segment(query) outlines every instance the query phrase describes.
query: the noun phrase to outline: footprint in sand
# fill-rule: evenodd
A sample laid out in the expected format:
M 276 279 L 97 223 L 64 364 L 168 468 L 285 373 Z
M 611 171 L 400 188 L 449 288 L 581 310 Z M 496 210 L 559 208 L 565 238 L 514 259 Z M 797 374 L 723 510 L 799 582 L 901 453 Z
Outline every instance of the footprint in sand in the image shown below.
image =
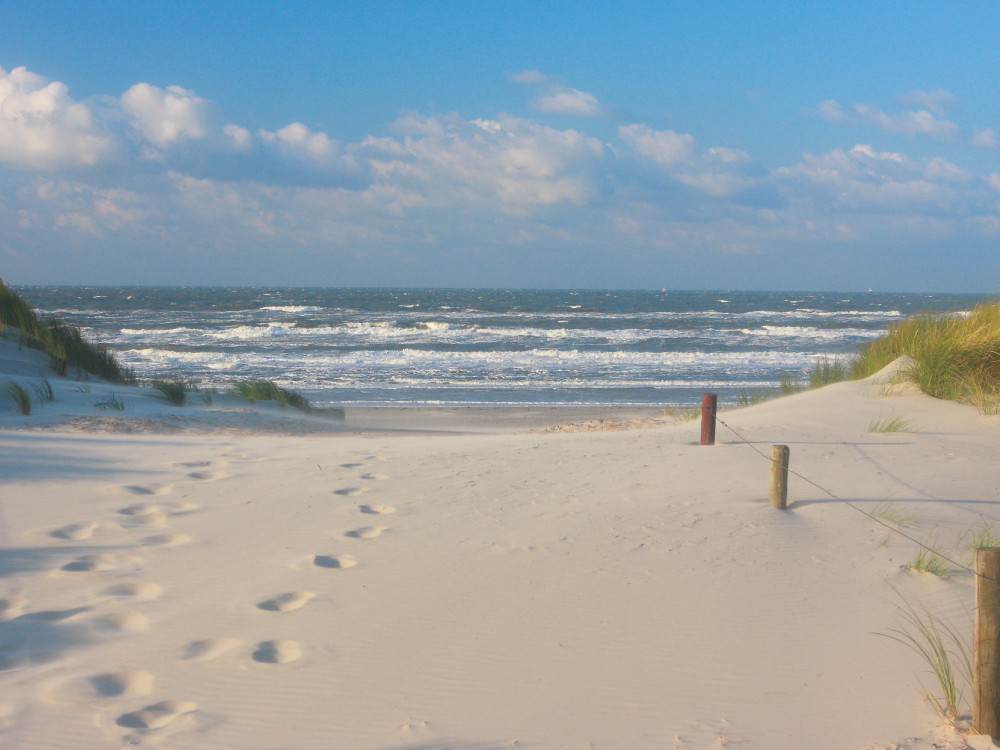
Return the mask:
M 174 502 L 166 503 L 160 506 L 161 510 L 171 515 L 182 515 L 192 513 L 199 509 L 198 505 L 189 501 L 178 501 Z
M 345 569 L 353 567 L 358 564 L 355 558 L 350 555 L 316 555 L 313 560 L 314 564 L 319 567 L 334 569 Z
M 290 640 L 271 640 L 260 643 L 252 658 L 256 661 L 264 663 L 287 663 L 301 658 L 302 652 L 298 643 Z
M 102 593 L 107 596 L 136 601 L 151 601 L 157 598 L 161 595 L 163 590 L 161 586 L 155 583 L 149 582 L 134 582 L 117 584 L 110 587 Z
M 384 505 L 362 505 L 358 507 L 361 513 L 379 515 L 387 515 L 396 513 L 397 511 L 395 507 Z
M 380 536 L 386 529 L 385 527 L 377 526 L 366 526 L 348 532 L 344 535 L 350 538 L 366 540 L 375 538 Z
M 334 491 L 334 494 L 345 496 L 356 496 L 368 491 L 371 488 L 361 487 L 349 487 L 340 489 Z
M 72 524 L 61 528 L 51 532 L 51 536 L 62 539 L 78 541 L 90 538 L 99 525 L 94 522 L 83 522 L 85 523 Z
M 149 546 L 163 547 L 167 548 L 174 547 L 190 543 L 192 541 L 190 537 L 184 534 L 175 533 L 177 534 L 164 534 L 147 537 L 142 540 L 142 544 Z
M 61 570 L 73 572 L 108 571 L 118 567 L 119 561 L 118 556 L 108 553 L 97 553 L 99 554 L 84 555 L 62 566 Z
M 191 642 L 187 647 L 184 658 L 196 661 L 210 661 L 234 649 L 243 642 L 239 639 L 227 637 L 216 637 Z
M 349 462 L 347 463 L 340 464 L 340 468 L 360 468 L 365 466 L 366 464 L 359 462 Z
M 14 619 L 22 615 L 28 603 L 28 598 L 21 596 L 15 596 L 7 598 L 0 599 L 0 622 Z
M 126 634 L 146 633 L 149 629 L 149 623 L 146 615 L 130 610 L 125 610 L 120 612 L 111 613 L 98 618 L 94 622 L 98 629 L 111 633 Z
M 127 517 L 127 523 L 131 525 L 160 525 L 165 522 L 167 515 L 157 504 L 135 504 L 119 510 L 119 514 Z
M 129 697 L 145 695 L 150 693 L 153 687 L 154 677 L 150 672 L 142 670 L 130 670 L 119 672 L 96 675 L 87 679 L 91 686 L 100 697 Z
M 264 610 L 282 612 L 292 611 L 300 608 L 305 605 L 308 601 L 317 595 L 308 591 L 294 591 L 281 594 L 258 604 L 258 608 Z
M 201 481 L 215 481 L 225 478 L 229 476 L 226 472 L 218 471 L 195 471 L 187 474 L 188 478 Z
M 361 476 L 362 479 L 380 481 L 387 480 L 391 477 L 385 474 L 379 473 L 366 473 Z
M 162 485 L 133 485 L 122 487 L 127 492 L 136 495 L 162 495 L 169 494 L 173 488 L 173 484 L 164 484 Z
M 172 465 L 175 467 L 185 469 L 203 469 L 212 466 L 213 462 L 209 460 L 195 460 L 197 461 L 181 462 L 177 462 Z
M 180 716 L 194 712 L 197 708 L 196 704 L 190 701 L 163 701 L 134 712 L 124 714 L 118 718 L 116 723 L 122 727 L 138 729 L 160 729 L 168 725 Z

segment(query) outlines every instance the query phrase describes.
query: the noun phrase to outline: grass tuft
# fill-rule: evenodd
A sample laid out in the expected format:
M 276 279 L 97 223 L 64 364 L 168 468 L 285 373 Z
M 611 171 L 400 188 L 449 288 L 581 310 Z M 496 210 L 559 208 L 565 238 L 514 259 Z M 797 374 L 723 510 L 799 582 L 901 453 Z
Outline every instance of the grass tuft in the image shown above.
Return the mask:
M 927 539 L 926 546 L 920 548 L 913 562 L 908 565 L 909 569 L 917 572 L 930 574 L 942 578 L 946 578 L 950 576 L 952 572 L 951 564 L 941 555 L 934 550 L 934 541 L 931 537 Z
M 169 379 L 167 380 L 155 380 L 150 384 L 154 389 L 159 391 L 165 400 L 169 403 L 178 406 L 183 406 L 186 401 L 188 387 L 186 383 L 179 379 Z
M 982 547 L 1000 547 L 1000 537 L 994 529 L 995 524 L 987 524 L 984 520 L 984 526 L 980 529 L 972 532 L 970 541 L 966 548 L 969 551 Z
M 116 397 L 113 392 L 108 396 L 94 403 L 94 407 L 105 409 L 110 409 L 118 411 L 123 411 L 125 407 L 124 402 Z
M 268 380 L 244 380 L 234 384 L 233 388 L 234 392 L 251 401 L 275 401 L 282 406 L 291 406 L 303 410 L 310 410 L 310 405 L 304 397 L 289 390 L 280 387 Z
M 736 394 L 736 402 L 739 407 L 749 407 L 766 401 L 776 396 L 775 392 L 765 388 L 740 388 Z
M 882 420 L 875 419 L 868 423 L 867 430 L 870 433 L 885 433 L 914 432 L 911 421 L 907 419 L 896 416 Z
M 114 383 L 134 384 L 137 378 L 131 369 L 121 365 L 116 358 L 106 347 L 90 343 L 84 339 L 79 329 L 54 318 L 40 320 L 34 310 L 0 280 L 0 326 L 7 326 L 18 329 L 21 344 L 42 351 L 50 357 L 51 366 L 60 375 L 65 375 L 70 367 L 92 374 Z
M 40 382 L 32 383 L 32 387 L 39 401 L 54 401 L 54 392 L 51 384 L 48 380 L 43 378 Z
M 873 374 L 901 356 L 908 355 L 914 362 L 904 373 L 907 379 L 932 396 L 976 405 L 984 414 L 1000 414 L 1000 301 L 978 306 L 967 314 L 923 315 L 914 317 L 890 327 L 887 334 L 864 346 L 851 364 L 851 376 L 861 378 Z
M 799 381 L 795 380 L 793 376 L 788 374 L 785 374 L 781 376 L 779 387 L 781 395 L 789 395 L 803 391 L 806 386 Z
M 925 610 L 919 612 L 904 600 L 905 607 L 901 615 L 904 624 L 886 634 L 882 634 L 908 647 L 920 656 L 927 665 L 937 681 L 941 699 L 930 693 L 931 698 L 937 711 L 943 719 L 952 722 L 965 713 L 964 688 L 972 685 L 973 670 L 970 646 L 954 629 L 940 618 Z
M 836 358 L 832 360 L 824 356 L 823 359 L 817 362 L 810 374 L 809 383 L 809 388 L 819 388 L 837 382 L 844 380 L 848 377 L 849 367 L 841 360 Z
M 31 403 L 29 395 L 19 383 L 10 380 L 6 385 L 5 389 L 14 401 L 19 413 L 24 416 L 29 416 L 31 412 Z

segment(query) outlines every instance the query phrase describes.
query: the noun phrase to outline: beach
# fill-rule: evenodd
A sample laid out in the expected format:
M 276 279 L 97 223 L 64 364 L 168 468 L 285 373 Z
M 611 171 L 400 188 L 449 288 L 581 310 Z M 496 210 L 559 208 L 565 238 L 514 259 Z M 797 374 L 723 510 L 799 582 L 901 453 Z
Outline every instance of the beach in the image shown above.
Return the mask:
M 895 639 L 906 603 L 939 616 L 971 639 L 974 578 L 961 566 L 940 577 L 910 569 L 923 540 L 967 563 L 969 535 L 1000 518 L 1000 457 L 995 420 L 968 406 L 932 399 L 884 374 L 722 412 L 715 446 L 698 446 L 698 423 L 655 410 L 347 409 L 342 422 L 221 395 L 170 407 L 152 391 L 55 377 L 38 354 L 0 341 L 0 380 L 51 383 L 55 396 L 21 417 L 5 399 L 0 423 L 0 744 L 8 748 L 110 748 L 131 745 L 201 749 L 578 748 L 951 749 L 993 747 L 988 738 L 961 734 L 942 721 L 924 695 L 940 692 L 924 661 Z M 789 508 L 783 512 L 767 504 L 770 445 L 790 447 Z M 905 431 L 875 432 L 872 425 L 896 417 L 907 420 Z M 121 412 L 94 405 L 111 395 L 126 404 Z M 838 497 L 883 520 L 862 515 Z

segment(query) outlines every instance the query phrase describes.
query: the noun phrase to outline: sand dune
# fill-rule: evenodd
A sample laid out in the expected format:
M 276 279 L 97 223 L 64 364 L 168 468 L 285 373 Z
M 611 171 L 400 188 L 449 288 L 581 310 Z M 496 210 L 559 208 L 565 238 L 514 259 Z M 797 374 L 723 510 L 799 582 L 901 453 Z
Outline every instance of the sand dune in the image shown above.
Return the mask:
M 878 381 L 844 383 L 724 414 L 721 427 L 716 447 L 698 447 L 696 423 L 670 423 L 639 430 L 534 433 L 538 419 L 504 416 L 500 432 L 431 414 L 420 432 L 420 413 L 409 412 L 401 433 L 351 421 L 330 428 L 293 413 L 224 401 L 171 408 L 145 392 L 55 379 L 27 354 L 7 349 L 10 377 L 51 379 L 57 398 L 25 418 L 5 404 L 0 437 L 0 746 L 14 748 L 103 748 L 130 744 L 197 749 L 598 748 L 926 749 L 992 746 L 986 738 L 963 737 L 942 724 L 923 695 L 937 689 L 920 658 L 885 635 L 899 627 L 902 600 L 930 609 L 971 634 L 972 579 L 961 567 L 947 579 L 909 571 L 918 546 L 833 499 L 821 487 L 889 520 L 889 524 L 966 560 L 967 533 L 1000 518 L 1000 454 L 996 418 Z M 792 467 L 814 483 L 791 477 L 789 511 L 767 505 L 768 462 L 759 454 L 775 442 L 790 445 Z M 112 389 L 130 405 L 122 416 L 99 414 L 93 401 Z M 872 433 L 867 425 L 894 415 L 909 419 L 914 432 Z

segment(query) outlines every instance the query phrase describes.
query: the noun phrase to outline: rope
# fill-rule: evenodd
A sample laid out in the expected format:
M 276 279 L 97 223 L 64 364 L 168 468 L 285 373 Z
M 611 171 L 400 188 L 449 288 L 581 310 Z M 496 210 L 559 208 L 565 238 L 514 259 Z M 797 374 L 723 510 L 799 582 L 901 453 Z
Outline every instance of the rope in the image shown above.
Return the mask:
M 912 542 L 921 548 L 960 569 L 966 571 L 976 577 L 980 577 L 993 582 L 998 582 L 987 576 L 983 576 L 968 566 L 953 559 L 894 526 L 873 515 L 851 502 L 838 496 L 830 490 L 798 472 L 788 468 L 789 473 L 826 494 L 832 499 L 845 505 L 892 532 Z M 738 440 L 746 445 L 771 464 L 773 460 L 730 425 L 718 417 L 718 413 L 706 407 L 702 407 L 719 423 L 735 435 Z

